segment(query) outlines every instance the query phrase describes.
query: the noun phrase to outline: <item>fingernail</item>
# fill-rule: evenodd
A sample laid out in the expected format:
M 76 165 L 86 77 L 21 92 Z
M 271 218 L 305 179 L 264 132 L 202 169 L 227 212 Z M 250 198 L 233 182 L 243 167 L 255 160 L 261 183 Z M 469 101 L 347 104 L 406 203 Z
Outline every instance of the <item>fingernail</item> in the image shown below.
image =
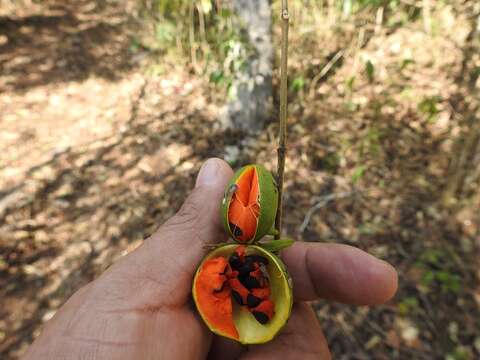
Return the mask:
M 198 174 L 196 181 L 195 187 L 197 187 L 201 185 L 207 185 L 211 184 L 216 183 L 218 175 L 219 165 L 216 159 L 208 159 L 202 166 Z

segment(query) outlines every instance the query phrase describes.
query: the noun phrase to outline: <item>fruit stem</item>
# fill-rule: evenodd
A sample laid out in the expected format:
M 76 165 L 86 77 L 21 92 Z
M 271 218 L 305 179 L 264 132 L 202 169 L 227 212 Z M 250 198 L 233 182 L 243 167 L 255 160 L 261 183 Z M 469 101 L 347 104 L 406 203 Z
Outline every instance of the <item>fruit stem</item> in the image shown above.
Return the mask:
M 275 228 L 277 232 L 274 239 L 280 239 L 283 213 L 283 195 L 284 175 L 286 152 L 287 120 L 287 76 L 288 54 L 288 37 L 289 23 L 288 0 L 282 0 L 281 19 L 282 36 L 281 41 L 281 58 L 280 103 L 279 134 L 279 141 L 277 151 L 278 156 L 277 167 L 277 180 L 278 184 L 279 198 L 275 224 Z

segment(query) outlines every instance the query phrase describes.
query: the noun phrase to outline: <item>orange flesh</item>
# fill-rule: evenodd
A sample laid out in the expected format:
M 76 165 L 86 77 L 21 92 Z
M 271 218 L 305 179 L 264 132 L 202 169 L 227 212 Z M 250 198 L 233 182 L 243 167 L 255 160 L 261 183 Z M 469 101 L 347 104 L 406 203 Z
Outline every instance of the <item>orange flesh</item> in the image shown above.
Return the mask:
M 244 287 L 238 279 L 239 278 L 233 278 L 229 280 L 229 284 L 232 290 L 236 291 L 241 297 L 244 304 L 246 303 L 246 300 L 249 293 L 249 290 Z
M 252 294 L 258 298 L 259 298 L 263 300 L 268 299 L 271 293 L 270 288 L 266 287 L 268 288 L 257 288 L 252 290 Z
M 256 277 L 262 287 L 249 290 L 238 280 L 239 271 L 233 270 L 226 257 L 220 256 L 205 261 L 202 265 L 195 282 L 195 292 L 197 305 L 207 323 L 218 333 L 224 336 L 239 340 L 239 333 L 235 326 L 233 318 L 232 293 L 233 291 L 237 292 L 241 299 L 242 306 L 247 306 L 247 298 L 250 294 L 261 300 L 257 307 L 247 309 L 252 313 L 261 312 L 269 319 L 273 318 L 275 311 L 275 305 L 269 298 L 271 295 L 271 291 L 259 267 L 258 262 L 254 264 L 256 269 L 249 273 L 251 277 Z M 241 245 L 236 248 L 235 251 L 243 263 L 245 256 L 245 246 Z
M 237 180 L 236 184 L 238 187 L 231 200 L 228 212 L 228 218 L 231 228 L 231 230 L 237 240 L 244 242 L 251 240 L 255 235 L 257 227 L 259 214 L 259 202 L 258 204 L 259 189 L 258 176 L 255 168 L 251 167 L 244 172 Z
M 223 286 L 227 276 L 222 275 L 227 267 L 228 263 L 224 257 L 219 257 L 213 259 L 207 260 L 203 265 L 198 276 L 195 286 L 198 304 L 205 318 L 211 325 L 221 333 L 227 336 L 235 339 L 239 339 L 239 335 L 233 320 L 233 314 L 232 301 L 230 296 L 231 292 L 227 286 Z
M 262 312 L 263 313 L 270 319 L 273 317 L 275 310 L 274 311 L 275 307 L 274 304 L 270 299 L 269 301 L 268 299 L 263 301 L 255 308 L 251 309 L 252 313 L 254 311 Z

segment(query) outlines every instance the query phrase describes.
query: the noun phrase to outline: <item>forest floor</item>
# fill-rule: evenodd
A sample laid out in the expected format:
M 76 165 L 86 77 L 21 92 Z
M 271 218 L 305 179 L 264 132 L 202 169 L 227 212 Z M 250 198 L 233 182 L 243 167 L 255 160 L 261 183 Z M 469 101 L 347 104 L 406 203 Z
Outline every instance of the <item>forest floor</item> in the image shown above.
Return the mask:
M 389 304 L 368 308 L 319 301 L 314 306 L 336 359 L 472 359 L 480 357 L 480 278 L 478 257 L 480 246 L 480 186 L 474 170 L 457 165 L 459 176 L 452 176 L 453 153 L 474 162 L 468 126 L 463 123 L 479 106 L 466 73 L 472 47 L 465 14 L 445 6 L 431 16 L 446 21 L 435 36 L 422 31 L 422 22 L 388 32 L 381 29 L 361 37 L 334 37 L 326 30 L 318 36 L 330 40 L 320 49 L 292 32 L 291 120 L 286 183 L 286 231 L 300 241 L 338 242 L 357 246 L 394 264 L 399 272 L 399 293 Z M 143 56 L 131 51 L 129 33 L 134 27 L 117 1 L 100 7 L 93 1 L 71 1 L 45 9 L 42 5 L 18 6 L 0 13 L 0 226 L 0 358 L 17 360 L 39 333 L 41 327 L 73 292 L 105 270 L 111 263 L 136 247 L 178 209 L 194 182 L 195 175 L 203 161 L 210 156 L 228 157 L 233 166 L 257 160 L 273 169 L 276 150 L 276 125 L 272 118 L 265 131 L 254 137 L 223 129 L 218 121 L 224 96 L 203 78 L 196 76 L 183 67 L 170 64 L 167 73 L 152 75 Z M 306 55 L 300 51 L 309 46 L 313 50 Z

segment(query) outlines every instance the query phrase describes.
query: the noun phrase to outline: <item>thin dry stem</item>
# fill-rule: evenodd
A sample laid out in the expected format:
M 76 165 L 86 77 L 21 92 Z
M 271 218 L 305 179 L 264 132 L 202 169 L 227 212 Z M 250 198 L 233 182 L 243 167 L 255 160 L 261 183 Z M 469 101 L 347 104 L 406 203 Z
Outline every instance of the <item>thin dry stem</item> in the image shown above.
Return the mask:
M 275 224 L 275 228 L 277 232 L 274 239 L 279 239 L 281 235 L 283 212 L 283 193 L 284 175 L 286 152 L 287 120 L 287 78 L 288 56 L 288 37 L 289 23 L 288 0 L 282 0 L 282 8 L 281 12 L 282 26 L 281 53 L 281 72 L 280 95 L 280 108 L 279 131 L 279 142 L 277 151 L 278 155 L 277 176 L 279 195 L 279 199 Z

